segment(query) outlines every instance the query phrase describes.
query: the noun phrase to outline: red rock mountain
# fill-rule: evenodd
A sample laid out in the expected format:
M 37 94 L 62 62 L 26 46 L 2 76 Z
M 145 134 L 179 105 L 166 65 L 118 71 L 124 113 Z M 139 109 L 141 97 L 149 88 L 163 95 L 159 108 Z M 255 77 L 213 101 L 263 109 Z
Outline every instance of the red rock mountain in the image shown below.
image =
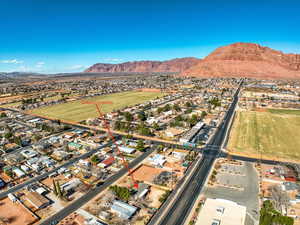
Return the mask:
M 270 48 L 261 46 L 257 44 L 247 43 L 237 43 L 222 47 L 217 49 L 198 63 L 181 73 L 182 76 L 216 77 L 238 77 L 242 76 L 246 77 L 269 78 L 300 78 L 300 54 L 284 54 L 283 52 L 274 50 Z
M 128 62 L 117 64 L 111 64 L 99 63 L 95 64 L 86 70 L 84 71 L 87 72 L 181 72 L 197 64 L 200 60 L 200 59 L 195 58 L 191 57 L 188 57 L 184 58 L 178 58 L 166 61 L 138 61 Z

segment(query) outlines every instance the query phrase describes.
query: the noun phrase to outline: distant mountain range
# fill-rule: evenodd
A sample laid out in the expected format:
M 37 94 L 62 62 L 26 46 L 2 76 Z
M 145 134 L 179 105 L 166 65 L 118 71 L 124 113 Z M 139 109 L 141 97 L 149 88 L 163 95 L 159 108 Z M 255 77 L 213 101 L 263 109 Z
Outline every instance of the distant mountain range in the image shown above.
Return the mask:
M 99 63 L 95 64 L 84 71 L 87 72 L 98 72 L 103 73 L 112 72 L 110 73 L 119 72 L 180 72 L 192 67 L 193 66 L 197 64 L 197 63 L 201 60 L 193 57 L 187 57 L 185 58 L 178 58 L 170 60 L 164 61 L 138 61 L 128 62 L 117 64 Z
M 202 60 L 193 57 L 181 58 L 165 61 L 140 61 L 128 62 L 117 64 L 108 64 L 98 63 L 85 70 L 85 72 L 179 72 L 181 76 L 212 77 L 244 77 L 267 78 L 300 78 L 300 54 L 285 54 L 280 51 L 274 50 L 270 48 L 251 43 L 235 43 L 230 45 L 218 48 Z
M 42 78 L 46 76 L 51 77 L 60 77 L 81 76 L 93 73 L 93 76 L 126 75 L 144 74 L 161 72 L 162 73 L 177 73 L 181 76 L 210 77 L 242 77 L 265 78 L 300 78 L 300 54 L 288 54 L 252 43 L 235 43 L 217 49 L 203 59 L 199 59 L 194 57 L 178 58 L 165 61 L 135 61 L 116 64 L 100 63 L 95 64 L 81 73 L 70 73 L 44 74 L 25 72 L 14 72 L 10 73 L 0 72 L 0 79 L 29 78 Z

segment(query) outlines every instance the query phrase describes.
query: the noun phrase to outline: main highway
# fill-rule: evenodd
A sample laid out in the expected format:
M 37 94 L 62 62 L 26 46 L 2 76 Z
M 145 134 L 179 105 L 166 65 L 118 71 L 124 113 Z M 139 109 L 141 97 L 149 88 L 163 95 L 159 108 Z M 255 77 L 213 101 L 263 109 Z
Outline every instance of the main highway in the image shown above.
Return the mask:
M 208 144 L 204 151 L 203 157 L 200 163 L 194 165 L 197 166 L 184 184 L 183 182 L 183 187 L 177 187 L 181 189 L 180 190 L 177 196 L 174 196 L 175 199 L 169 198 L 167 200 L 157 213 L 152 218 L 148 224 L 151 225 L 183 225 L 193 206 L 204 185 L 206 179 L 212 167 L 217 156 L 220 152 L 221 147 L 226 136 L 227 130 L 229 128 L 232 117 L 233 117 L 238 100 L 240 89 L 242 81 L 240 85 L 234 95 L 233 101 L 230 106 L 222 122 Z

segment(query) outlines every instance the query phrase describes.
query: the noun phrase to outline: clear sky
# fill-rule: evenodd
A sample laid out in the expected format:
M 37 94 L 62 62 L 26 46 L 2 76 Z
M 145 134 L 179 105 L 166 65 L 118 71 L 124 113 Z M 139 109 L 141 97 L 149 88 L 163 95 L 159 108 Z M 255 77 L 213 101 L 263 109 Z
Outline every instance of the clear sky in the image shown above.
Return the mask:
M 86 67 L 98 62 L 115 63 L 136 60 L 162 60 L 187 56 L 204 57 L 216 47 L 236 42 L 253 42 L 271 47 L 286 52 L 300 53 L 300 0 L 162 0 L 5 0 L 0 0 L 0 71 L 31 71 L 47 73 L 81 71 Z

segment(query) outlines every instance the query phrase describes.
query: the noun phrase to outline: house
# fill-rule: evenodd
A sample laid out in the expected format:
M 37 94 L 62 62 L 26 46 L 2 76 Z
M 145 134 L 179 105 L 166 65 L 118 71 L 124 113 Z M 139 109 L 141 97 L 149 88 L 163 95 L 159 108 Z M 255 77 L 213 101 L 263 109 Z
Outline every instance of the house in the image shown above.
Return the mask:
M 135 152 L 135 149 L 133 148 L 128 147 L 124 146 L 119 146 L 119 150 L 122 152 L 129 154 L 131 154 Z
M 152 165 L 156 166 L 163 167 L 163 166 L 166 161 L 165 157 L 164 156 L 159 154 L 155 154 L 155 155 L 149 157 L 148 160 Z
M 20 147 L 20 146 L 15 143 L 9 143 L 4 145 L 5 152 L 10 152 L 14 150 L 15 150 Z
M 75 137 L 76 133 L 72 132 L 66 132 L 64 135 L 65 138 L 70 139 L 74 137 Z
M 155 123 L 158 123 L 159 121 L 160 120 L 153 117 L 151 117 L 147 119 L 146 122 L 151 125 Z
M 23 150 L 20 152 L 22 156 L 23 155 L 25 158 L 29 159 L 34 157 L 38 155 L 39 154 L 35 151 L 31 149 L 27 149 Z
M 82 149 L 83 146 L 80 144 L 73 142 L 72 142 L 68 143 L 68 145 L 69 149 L 74 150 L 78 150 Z
M 8 196 L 8 197 L 12 202 L 16 202 L 18 200 L 14 194 L 13 193 L 9 193 Z
M 29 192 L 26 196 L 27 200 L 37 209 L 45 208 L 46 207 L 50 204 L 50 200 L 45 197 L 42 195 L 36 192 Z
M 30 170 L 30 168 L 25 165 L 22 165 L 20 166 L 23 171 L 25 172 L 29 172 Z
M 27 174 L 23 173 L 25 172 L 23 171 L 17 167 L 14 167 L 12 170 L 15 175 L 19 178 L 23 177 Z
M 165 135 L 168 137 L 174 137 L 179 135 L 183 133 L 185 131 L 183 130 L 178 129 L 171 127 L 166 130 L 165 131 Z
M 300 191 L 300 185 L 296 183 L 290 182 L 286 182 L 282 183 L 281 187 L 283 191 Z
M 138 189 L 135 195 L 136 200 L 137 199 L 144 198 L 150 190 L 150 185 L 144 183 L 140 183 L 138 187 Z
M 65 191 L 69 194 L 73 193 L 78 186 L 82 184 L 83 183 L 79 180 L 81 179 L 75 178 L 61 185 L 61 189 Z
M 113 164 L 115 160 L 113 156 L 112 156 L 108 158 L 99 163 L 98 166 L 100 166 L 102 168 L 106 168 Z
M 129 219 L 136 213 L 137 209 L 137 207 L 135 207 L 121 201 L 115 200 L 112 205 L 111 207 L 111 211 L 115 213 L 120 217 L 123 219 Z

